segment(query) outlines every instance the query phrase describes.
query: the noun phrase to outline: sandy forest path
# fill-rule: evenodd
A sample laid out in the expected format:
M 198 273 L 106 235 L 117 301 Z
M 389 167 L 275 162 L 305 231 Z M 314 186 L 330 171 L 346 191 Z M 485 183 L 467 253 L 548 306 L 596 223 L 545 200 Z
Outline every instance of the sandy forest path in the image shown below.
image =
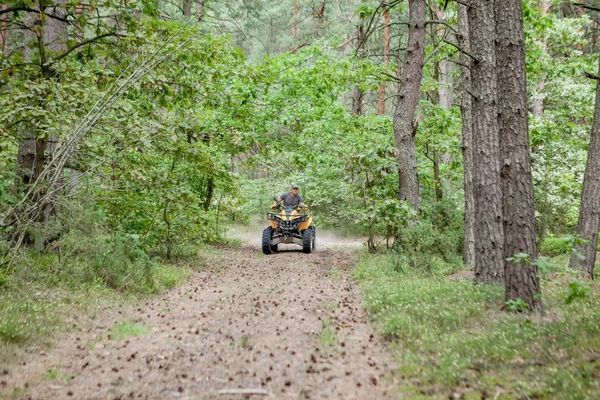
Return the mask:
M 32 399 L 254 399 L 264 398 L 287 399 L 393 399 L 399 397 L 393 373 L 393 360 L 371 330 L 361 307 L 358 289 L 352 281 L 351 272 L 355 262 L 355 251 L 321 248 L 309 255 L 293 250 L 264 257 L 255 246 L 247 245 L 239 248 L 224 248 L 181 286 L 132 307 L 108 307 L 91 320 L 85 329 L 78 329 L 58 339 L 54 347 L 41 354 L 33 354 L 18 365 L 10 367 L 1 378 L 0 393 L 13 399 L 15 387 L 23 390 L 15 398 Z M 145 335 L 119 340 L 110 337 L 111 328 L 121 322 L 136 323 L 149 328 Z M 56 377 L 49 377 L 49 371 L 55 371 Z

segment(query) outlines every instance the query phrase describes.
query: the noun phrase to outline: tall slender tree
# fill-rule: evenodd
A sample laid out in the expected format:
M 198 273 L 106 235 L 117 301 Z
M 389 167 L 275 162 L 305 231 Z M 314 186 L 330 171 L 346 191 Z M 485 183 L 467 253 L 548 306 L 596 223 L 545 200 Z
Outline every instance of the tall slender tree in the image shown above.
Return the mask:
M 472 114 L 472 95 L 470 67 L 472 62 L 472 58 L 468 55 L 470 52 L 469 27 L 467 13 L 467 6 L 458 3 L 458 11 L 459 33 L 458 37 L 459 47 L 463 50 L 460 54 L 461 70 L 461 103 L 460 103 L 462 119 L 462 146 L 464 177 L 464 188 L 465 204 L 463 250 L 463 260 L 466 265 L 472 268 L 475 266 L 475 252 L 474 219 L 475 212 L 473 182 L 473 147 Z
M 399 199 L 408 201 L 414 209 L 418 209 L 420 205 L 420 199 L 417 172 L 417 162 L 415 137 L 417 128 L 415 114 L 419 99 L 419 90 L 423 71 L 426 34 L 426 0 L 409 0 L 409 34 L 405 61 L 400 74 L 400 87 L 393 119 L 393 126 L 395 141 L 397 149 L 397 159 L 399 179 Z
M 469 35 L 471 48 L 474 59 L 471 69 L 472 91 L 473 95 L 472 110 L 474 143 L 473 176 L 475 213 L 474 229 L 475 239 L 475 281 L 479 283 L 503 283 L 504 267 L 504 255 L 503 248 L 504 242 L 502 212 L 502 192 L 499 169 L 499 130 L 498 123 L 496 57 L 495 48 L 495 30 L 494 7 L 486 0 L 473 0 L 468 10 Z
M 384 48 L 383 62 L 386 67 L 390 66 L 389 65 L 390 45 L 391 38 L 390 31 L 390 18 L 389 11 L 386 4 L 382 4 L 382 11 L 384 23 L 383 32 L 384 44 Z M 379 87 L 378 100 L 378 115 L 385 115 L 385 101 L 386 87 L 385 82 L 381 82 Z
M 585 277 L 592 279 L 594 278 L 594 268 L 598 238 L 598 233 L 600 226 L 600 65 L 597 75 L 586 74 L 591 78 L 596 79 L 596 100 L 594 118 L 590 138 L 587 162 L 585 171 L 578 226 L 578 233 L 586 242 L 576 244 L 574 248 L 575 251 L 571 257 L 570 262 L 570 268 L 579 269 L 583 271 Z
M 500 138 L 501 172 L 503 208 L 504 252 L 505 265 L 504 271 L 506 301 L 521 299 L 532 308 L 536 308 L 539 303 L 540 288 L 537 267 L 534 262 L 537 256 L 534 202 L 529 144 L 526 73 L 525 66 L 525 49 L 522 4 L 522 0 L 495 1 L 496 35 L 496 47 L 498 83 L 498 118 Z M 528 258 L 514 257 L 518 254 L 528 254 Z

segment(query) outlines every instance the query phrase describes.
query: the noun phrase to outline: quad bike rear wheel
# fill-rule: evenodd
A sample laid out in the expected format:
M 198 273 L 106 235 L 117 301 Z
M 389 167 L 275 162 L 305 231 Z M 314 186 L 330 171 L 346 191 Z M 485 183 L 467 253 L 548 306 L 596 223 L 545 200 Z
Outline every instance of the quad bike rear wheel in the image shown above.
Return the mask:
M 315 228 L 311 226 L 303 231 L 303 252 L 308 254 L 312 252 L 314 250 L 316 242 L 316 235 Z
M 273 233 L 273 231 L 272 227 L 267 227 L 267 228 L 263 230 L 262 239 L 262 250 L 264 254 L 268 255 L 273 253 L 274 252 L 273 247 L 277 252 L 277 245 L 273 246 L 270 244 Z

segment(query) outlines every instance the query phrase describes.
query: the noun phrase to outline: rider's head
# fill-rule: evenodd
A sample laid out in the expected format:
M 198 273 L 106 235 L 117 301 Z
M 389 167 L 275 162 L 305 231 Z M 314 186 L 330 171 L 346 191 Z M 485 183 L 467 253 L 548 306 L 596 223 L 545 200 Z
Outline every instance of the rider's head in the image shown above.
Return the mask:
M 292 193 L 297 194 L 299 189 L 298 186 L 299 185 L 293 184 L 291 188 L 292 188 Z

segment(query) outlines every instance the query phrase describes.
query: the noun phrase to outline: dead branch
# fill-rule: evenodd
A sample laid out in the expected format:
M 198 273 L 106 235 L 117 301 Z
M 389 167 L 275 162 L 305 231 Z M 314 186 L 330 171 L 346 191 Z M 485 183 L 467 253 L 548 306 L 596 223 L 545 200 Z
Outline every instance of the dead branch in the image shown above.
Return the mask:
M 584 75 L 588 78 L 593 79 L 599 81 L 600 81 L 600 76 L 588 72 L 584 72 Z
M 290 54 L 294 54 L 300 49 L 304 47 L 309 46 L 309 43 L 303 43 L 297 46 L 297 47 L 290 51 Z
M 571 3 L 572 5 L 582 7 L 582 8 L 594 11 L 596 11 L 600 12 L 600 7 L 586 4 L 584 3 Z
M 478 61 L 473 55 L 467 52 L 463 49 L 457 45 L 449 41 L 445 40 L 444 41 L 444 42 L 454 47 L 462 53 L 466 55 L 476 62 Z

